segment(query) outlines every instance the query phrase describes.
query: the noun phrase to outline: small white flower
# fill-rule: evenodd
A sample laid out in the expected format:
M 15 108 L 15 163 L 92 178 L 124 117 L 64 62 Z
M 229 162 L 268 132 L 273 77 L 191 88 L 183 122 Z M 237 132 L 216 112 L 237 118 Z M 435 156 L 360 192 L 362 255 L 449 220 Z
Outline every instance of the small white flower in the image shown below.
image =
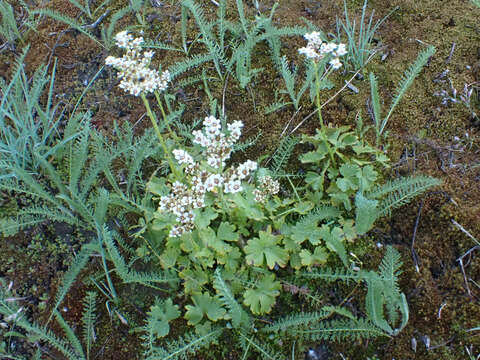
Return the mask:
M 256 162 L 249 160 L 248 160 L 244 163 L 250 171 L 255 171 L 257 169 L 258 165 Z
M 200 183 L 198 184 L 194 187 L 194 191 L 197 193 L 202 194 L 206 192 L 207 190 L 206 185 L 204 183 Z
M 327 53 L 332 53 L 336 50 L 337 46 L 335 43 L 331 42 L 332 43 L 326 43 L 326 45 L 324 47 L 324 52 Z M 323 48 L 323 43 L 322 46 Z
M 195 213 L 194 215 L 193 211 L 188 211 L 190 212 L 185 213 L 185 217 L 187 221 L 187 222 L 191 223 L 193 222 L 195 218 Z
M 173 226 L 169 233 L 169 237 L 177 237 L 181 235 L 182 233 L 180 229 L 181 228 L 177 226 Z
M 167 70 L 163 72 L 161 76 L 160 81 L 157 82 L 157 86 L 160 91 L 165 91 L 167 88 L 171 78 L 168 70 Z
M 342 64 L 339 60 L 339 58 L 333 58 L 333 59 L 329 61 L 329 63 L 332 67 L 335 70 L 339 69 L 342 65 Z
M 145 51 L 143 54 L 145 59 L 151 59 L 153 57 L 154 53 L 153 51 Z
M 257 168 L 257 163 L 250 160 L 247 160 L 246 162 L 240 165 L 237 169 L 236 173 L 239 179 L 243 179 L 247 177 L 250 173 L 252 171 L 256 170 Z
M 172 151 L 175 158 L 178 162 L 180 164 L 194 164 L 194 161 L 191 155 L 190 155 L 185 151 L 181 149 L 176 149 Z
M 230 180 L 229 182 L 225 184 L 225 190 L 224 188 L 225 193 L 236 193 L 242 190 L 241 181 L 239 180 Z
M 334 53 L 334 56 L 338 57 L 343 56 L 347 54 L 346 45 L 342 43 L 341 43 L 337 45 L 337 48 Z
M 239 139 L 241 135 L 241 131 L 243 127 L 243 123 L 240 121 L 234 121 L 233 123 L 229 124 L 227 124 L 227 128 L 230 133 L 230 139 L 227 140 L 232 144 L 235 143 Z
M 134 38 L 130 35 L 129 35 L 127 31 L 123 31 L 118 33 L 117 34 L 115 37 L 116 43 L 118 47 L 123 48 L 128 48 L 130 43 L 133 39 Z
M 307 58 L 314 59 L 320 58 L 320 55 L 311 47 L 303 47 L 298 50 L 298 52 L 302 55 L 306 56 Z
M 218 158 L 214 157 L 208 157 L 207 161 L 208 165 L 214 168 L 219 168 L 222 163 Z
M 207 189 L 207 191 L 212 191 L 217 187 L 221 186 L 223 183 L 223 177 L 219 174 L 213 174 L 211 175 L 210 175 L 205 184 Z
M 213 116 L 208 116 L 207 118 L 206 116 L 203 122 L 204 127 L 209 128 L 215 128 L 220 129 L 221 125 L 220 124 L 220 120 L 217 119 Z
M 239 131 L 243 128 L 243 122 L 238 120 L 228 124 L 227 123 L 227 128 L 230 132 Z
M 207 136 L 210 138 L 214 138 L 219 135 L 220 135 L 220 128 L 214 127 L 210 127 L 206 129 Z
M 205 205 L 204 198 L 197 198 L 196 202 L 193 205 L 194 208 L 203 208 Z
M 157 90 L 162 91 L 166 90 L 170 79 L 170 72 L 164 71 L 161 75 L 158 71 L 147 68 L 154 53 L 153 51 L 145 51 L 142 55 L 140 46 L 143 42 L 143 38 L 134 38 L 125 31 L 116 34 L 116 42 L 118 46 L 127 50 L 125 55 L 121 58 L 116 58 L 109 55 L 105 60 L 106 65 L 113 66 L 118 70 L 118 76 L 121 80 L 119 87 L 132 95 L 137 96 L 145 92 L 153 92 Z
M 310 43 L 317 44 L 321 44 L 322 42 L 322 40 L 319 32 L 312 32 L 304 35 L 304 38 Z
M 165 211 L 169 208 L 168 207 L 170 201 L 170 197 L 168 196 L 162 196 L 159 203 L 159 209 L 163 211 Z
M 186 186 L 182 183 L 178 181 L 175 181 L 172 185 L 172 191 L 177 194 L 182 192 L 186 190 Z

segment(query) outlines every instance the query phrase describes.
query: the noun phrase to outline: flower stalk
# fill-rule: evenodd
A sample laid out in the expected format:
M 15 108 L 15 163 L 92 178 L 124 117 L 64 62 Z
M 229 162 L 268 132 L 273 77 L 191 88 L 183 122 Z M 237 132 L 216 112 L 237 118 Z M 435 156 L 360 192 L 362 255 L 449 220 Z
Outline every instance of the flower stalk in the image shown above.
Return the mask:
M 167 145 L 160 131 L 155 113 L 151 110 L 148 99 L 146 98 L 145 94 L 142 93 L 140 96 L 144 104 L 147 111 L 147 114 L 151 121 L 153 127 L 159 140 L 161 146 L 167 159 L 170 168 L 175 177 L 179 179 L 179 175 L 170 155 Z
M 307 46 L 299 49 L 299 53 L 304 55 L 308 58 L 312 60 L 315 71 L 316 101 L 317 111 L 319 119 L 322 137 L 329 154 L 333 166 L 336 165 L 334 154 L 328 141 L 325 130 L 325 125 L 323 120 L 321 111 L 322 107 L 320 101 L 320 87 L 319 68 L 318 63 L 324 58 L 329 59 L 328 65 L 330 65 L 328 69 L 322 77 L 325 78 L 334 70 L 339 69 L 342 65 L 339 58 L 347 53 L 345 44 L 336 44 L 332 42 L 329 43 L 322 40 L 319 32 L 312 32 L 304 35 L 305 39 L 308 41 Z

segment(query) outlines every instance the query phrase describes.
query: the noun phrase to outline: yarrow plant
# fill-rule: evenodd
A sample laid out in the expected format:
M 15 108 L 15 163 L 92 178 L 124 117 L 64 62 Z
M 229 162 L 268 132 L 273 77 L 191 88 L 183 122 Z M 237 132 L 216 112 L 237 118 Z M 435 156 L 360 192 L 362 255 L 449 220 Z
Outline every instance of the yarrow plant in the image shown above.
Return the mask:
M 321 38 L 319 32 L 312 32 L 304 35 L 304 37 L 308 42 L 306 47 L 303 47 L 298 50 L 300 54 L 304 55 L 308 58 L 313 60 L 316 63 L 325 58 L 328 57 L 330 58 L 329 63 L 334 70 L 339 69 L 342 65 L 339 58 L 347 54 L 346 45 L 342 43 L 338 44 L 331 42 L 324 42 Z
M 119 71 L 118 76 L 121 80 L 119 87 L 130 93 L 131 95 L 138 96 L 142 93 L 152 93 L 156 90 L 165 91 L 170 80 L 170 74 L 168 69 L 161 74 L 157 71 L 148 68 L 154 53 L 153 51 L 147 51 L 141 52 L 141 45 L 144 41 L 142 37 L 135 38 L 125 30 L 116 35 L 116 45 L 121 48 L 126 49 L 126 54 L 121 58 L 117 58 L 112 56 L 108 56 L 105 61 L 106 65 L 113 66 Z
M 331 42 L 325 42 L 322 40 L 319 32 L 312 32 L 304 35 L 304 38 L 308 41 L 307 46 L 299 49 L 299 53 L 304 55 L 308 58 L 312 60 L 315 71 L 316 99 L 317 112 L 321 128 L 320 134 L 327 149 L 331 162 L 335 167 L 335 157 L 326 136 L 324 124 L 321 111 L 322 107 L 320 100 L 320 82 L 327 78 L 330 73 L 334 70 L 339 69 L 342 65 L 339 58 L 347 54 L 346 46 L 342 43 L 338 44 Z M 330 66 L 327 70 L 325 60 L 328 60 Z
M 106 65 L 112 66 L 119 71 L 118 76 L 121 80 L 119 87 L 130 93 L 132 95 L 141 97 L 160 143 L 172 171 L 175 172 L 175 168 L 172 161 L 168 147 L 160 131 L 157 118 L 155 114 L 151 109 L 149 101 L 146 96 L 147 93 L 154 93 L 158 105 L 161 111 L 165 126 L 167 127 L 171 137 L 177 141 L 179 140 L 177 136 L 172 130 L 170 126 L 158 92 L 165 92 L 170 81 L 170 73 L 167 69 L 161 75 L 158 71 L 147 68 L 155 52 L 147 51 L 141 53 L 141 45 L 144 41 L 142 37 L 135 38 L 126 31 L 122 31 L 115 36 L 117 46 L 126 50 L 126 54 L 121 58 L 116 58 L 112 56 L 108 56 L 105 60 Z

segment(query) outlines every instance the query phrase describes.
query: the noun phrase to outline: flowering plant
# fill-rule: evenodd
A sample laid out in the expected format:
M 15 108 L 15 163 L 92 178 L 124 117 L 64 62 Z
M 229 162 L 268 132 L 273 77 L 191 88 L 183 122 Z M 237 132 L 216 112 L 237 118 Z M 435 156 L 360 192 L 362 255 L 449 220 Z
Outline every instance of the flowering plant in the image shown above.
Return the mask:
M 316 63 L 325 58 L 329 59 L 329 64 L 334 70 L 339 69 L 342 65 L 339 58 L 347 54 L 346 46 L 343 43 L 337 44 L 333 42 L 326 42 L 321 39 L 319 32 L 314 32 L 303 35 L 308 42 L 307 46 L 299 49 L 299 53 L 304 55 L 308 58 L 313 60 Z
M 146 51 L 141 54 L 141 45 L 144 41 L 142 37 L 138 38 L 133 38 L 133 36 L 126 31 L 122 31 L 116 35 L 116 45 L 121 48 L 126 49 L 126 54 L 121 58 L 117 58 L 109 55 L 105 60 L 106 65 L 113 66 L 119 71 L 118 76 L 121 80 L 119 87 L 130 93 L 132 95 L 137 96 L 147 92 L 162 91 L 166 90 L 170 77 L 169 70 L 165 71 L 161 74 L 155 70 L 149 69 L 149 65 L 154 53 L 153 51 Z
M 161 197 L 158 211 L 164 211 L 172 213 L 176 216 L 176 220 L 181 225 L 174 225 L 170 231 L 169 236 L 174 237 L 180 236 L 184 233 L 190 231 L 194 228 L 195 210 L 206 207 L 205 198 L 208 193 L 233 194 L 243 191 L 242 180 L 246 179 L 252 171 L 257 170 L 257 163 L 249 160 L 236 167 L 224 169 L 232 151 L 232 147 L 241 135 L 242 122 L 236 121 L 227 125 L 228 135 L 221 131 L 220 121 L 213 116 L 205 117 L 203 131 L 197 130 L 193 132 L 194 138 L 193 142 L 203 148 L 203 161 L 196 161 L 187 151 L 180 149 L 172 150 L 178 165 L 182 167 L 184 174 L 183 182 L 176 180 L 171 186 L 171 193 Z
M 363 141 L 361 125 L 354 134 L 348 127 L 334 127 L 324 124 L 321 114 L 320 97 L 320 83 L 334 70 L 341 68 L 340 57 L 346 54 L 345 44 L 325 43 L 316 32 L 304 35 L 309 44 L 298 51 L 310 59 L 315 72 L 317 107 L 321 127 L 313 137 L 304 136 L 304 141 L 312 144 L 316 150 L 305 153 L 299 160 L 310 168 L 303 182 L 292 187 L 295 197 L 290 197 L 286 191 L 279 197 L 280 185 L 269 171 L 250 159 L 235 166 L 230 160 L 234 147 L 241 137 L 243 124 L 240 120 L 229 123 L 212 115 L 204 118 L 202 129 L 192 131 L 191 146 L 179 141 L 166 142 L 158 127 L 155 112 L 151 110 L 146 94 L 154 93 L 167 127 L 168 123 L 158 93 L 167 89 L 168 71 L 161 74 L 147 68 L 154 53 L 148 51 L 141 54 L 140 45 L 144 39 L 135 39 L 126 33 L 117 34 L 117 44 L 128 51 L 122 59 L 107 58 L 107 63 L 118 68 L 122 88 L 142 98 L 169 165 L 171 171 L 165 176 L 152 175 L 146 188 L 151 196 L 142 205 L 145 217 L 140 220 L 141 230 L 136 233 L 145 243 L 137 249 L 137 256 L 153 259 L 166 271 L 175 270 L 182 281 L 182 294 L 186 299 L 183 316 L 201 334 L 211 333 L 213 322 L 230 321 L 234 329 L 252 328 L 252 318 L 236 300 L 240 300 L 255 316 L 270 313 L 282 288 L 283 268 L 294 270 L 317 268 L 332 259 L 332 254 L 339 258 L 347 272 L 357 268 L 348 253 L 348 244 L 371 228 L 376 218 L 395 205 L 395 199 L 382 202 L 380 197 L 392 190 L 375 189 L 375 184 L 379 178 L 378 165 L 388 161 L 380 152 Z M 170 300 L 154 306 L 156 315 L 166 323 L 180 316 L 179 306 Z M 172 129 L 168 128 L 171 137 L 178 140 Z M 159 336 L 163 337 L 169 331 L 164 329 Z M 171 312 L 166 321 L 164 315 Z

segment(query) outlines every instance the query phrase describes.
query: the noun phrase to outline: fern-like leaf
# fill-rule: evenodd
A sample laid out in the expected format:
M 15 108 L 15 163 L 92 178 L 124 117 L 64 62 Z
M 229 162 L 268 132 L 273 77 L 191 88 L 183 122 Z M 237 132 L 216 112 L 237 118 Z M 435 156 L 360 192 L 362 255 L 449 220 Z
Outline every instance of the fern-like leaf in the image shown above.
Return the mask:
M 31 336 L 36 336 L 39 340 L 43 340 L 56 349 L 61 353 L 69 360 L 84 360 L 86 359 L 76 352 L 66 341 L 62 339 L 57 337 L 54 333 L 34 323 L 29 323 L 26 319 L 21 319 L 16 323 L 31 334 Z
M 204 335 L 199 335 L 192 332 L 187 333 L 175 340 L 170 340 L 165 347 L 154 347 L 147 353 L 146 360 L 187 360 L 193 358 L 192 356 L 200 349 L 210 346 L 221 334 L 223 330 L 221 329 L 215 329 Z
M 357 192 L 355 199 L 356 215 L 355 223 L 355 227 L 359 236 L 364 234 L 371 229 L 373 225 L 376 220 L 378 201 L 376 200 L 367 199 L 361 192 Z
M 366 339 L 382 336 L 390 336 L 384 332 L 367 320 L 363 319 L 342 319 L 340 320 L 334 320 L 322 323 L 315 329 L 299 331 L 295 333 L 309 340 L 314 341 L 326 340 L 333 341 L 353 340 Z
M 71 263 L 70 267 L 65 274 L 63 278 L 61 287 L 57 292 L 54 306 L 52 310 L 52 313 L 49 319 L 50 320 L 54 313 L 57 309 L 63 300 L 78 276 L 80 272 L 86 265 L 88 261 L 90 255 L 90 251 L 85 246 Z
M 115 266 L 115 270 L 121 279 L 126 283 L 137 283 L 154 288 L 158 288 L 153 284 L 164 283 L 173 284 L 178 281 L 178 277 L 175 275 L 168 272 L 161 273 L 159 272 L 139 272 L 129 268 L 114 242 L 112 234 L 104 226 L 103 233 L 103 239 L 111 259 Z
M 42 8 L 44 9 L 35 10 L 30 13 L 33 15 L 40 15 L 47 16 L 57 21 L 62 22 L 74 29 L 82 33 L 98 44 L 99 46 L 104 47 L 92 34 L 85 30 L 83 26 L 77 23 L 74 19 L 67 16 L 58 12 L 47 8 Z
M 364 280 L 368 276 L 368 272 L 362 271 L 354 272 L 348 269 L 340 269 L 323 268 L 308 272 L 302 272 L 300 276 L 307 278 L 325 280 L 323 281 L 331 282 L 339 280 L 347 282 L 352 281 L 358 282 Z
M 214 55 L 210 53 L 208 54 L 204 54 L 194 55 L 193 57 L 177 62 L 168 69 L 172 80 L 184 73 L 194 68 L 197 68 L 198 66 L 214 59 Z
M 287 136 L 282 138 L 278 147 L 272 157 L 272 162 L 271 169 L 274 175 L 275 175 L 283 171 L 289 160 L 291 156 L 296 145 L 299 143 L 300 139 L 294 136 Z
M 402 263 L 400 259 L 400 255 L 396 249 L 391 246 L 388 246 L 384 257 L 379 267 L 379 275 L 382 280 L 384 288 L 384 293 L 386 300 L 386 306 L 390 323 L 393 327 L 397 322 L 399 312 L 401 316 L 401 323 L 399 327 L 393 330 L 393 334 L 398 334 L 407 324 L 409 316 L 408 304 L 404 294 L 400 292 L 400 289 L 398 285 L 398 277 L 401 273 L 400 266 L 401 268 Z
M 382 121 L 381 114 L 381 107 L 379 94 L 378 85 L 377 79 L 373 73 L 371 72 L 369 75 L 371 91 L 371 98 L 375 127 L 377 134 L 379 134 L 380 126 Z
M 221 276 L 221 272 L 218 267 L 215 272 L 214 277 L 213 285 L 219 296 L 219 298 L 223 305 L 229 310 L 228 313 L 232 319 L 232 323 L 234 328 L 245 327 L 249 324 L 250 320 L 249 316 L 238 302 L 237 302 L 230 289 Z
M 378 327 L 390 335 L 393 331 L 393 330 L 386 320 L 384 314 L 384 307 L 385 303 L 384 290 L 383 284 L 381 280 L 377 274 L 371 273 L 371 276 L 367 279 L 368 289 L 365 302 L 366 304 L 366 311 L 369 319 Z
M 95 331 L 94 329 L 96 317 L 95 313 L 96 303 L 96 298 L 97 294 L 94 292 L 88 292 L 84 300 L 84 308 L 82 317 L 83 331 L 83 338 L 86 345 L 87 359 L 91 358 L 90 357 L 91 348 L 92 344 L 95 340 Z
M 85 355 L 81 344 L 78 338 L 74 333 L 72 329 L 57 310 L 55 310 L 54 313 L 57 321 L 64 332 L 71 345 L 79 357 L 85 358 Z
M 317 323 L 322 320 L 330 314 L 330 311 L 323 311 L 306 313 L 303 312 L 295 314 L 289 315 L 276 321 L 272 324 L 262 329 L 262 331 L 270 333 L 274 332 L 283 331 L 281 332 L 292 330 L 295 328 L 300 327 L 304 328 L 309 327 L 313 324 Z
M 388 196 L 381 200 L 377 208 L 377 217 L 390 215 L 392 210 L 407 204 L 417 196 L 419 196 L 430 188 L 441 184 L 440 180 L 434 178 L 422 176 L 417 177 L 401 178 L 402 179 L 395 180 L 385 185 L 378 187 L 368 194 L 369 197 L 377 198 L 386 195 Z
M 238 333 L 240 337 L 240 343 L 246 354 L 250 348 L 251 348 L 259 354 L 262 359 L 271 360 L 277 360 L 285 358 L 280 354 L 272 349 L 270 345 L 266 343 L 260 344 L 257 340 L 256 342 L 255 336 L 248 336 L 239 331 Z M 245 354 L 244 357 L 245 359 Z
M 427 63 L 430 57 L 434 55 L 436 50 L 434 46 L 430 46 L 421 52 L 418 56 L 416 60 L 405 73 L 402 79 L 398 85 L 395 91 L 395 95 L 391 106 L 389 111 L 387 115 L 383 120 L 379 130 L 380 134 L 383 133 L 385 127 L 393 111 L 400 101 L 403 96 L 424 67 Z
M 322 206 L 313 209 L 309 214 L 302 217 L 297 223 L 303 226 L 314 222 L 317 223 L 322 220 L 338 218 L 342 214 L 338 208 L 331 206 Z
M 396 249 L 391 246 L 388 246 L 385 254 L 379 267 L 380 275 L 385 284 L 386 289 L 388 293 L 394 294 L 396 296 L 400 296 L 400 290 L 398 286 L 398 277 L 401 273 L 400 267 L 402 266 L 400 255 Z

